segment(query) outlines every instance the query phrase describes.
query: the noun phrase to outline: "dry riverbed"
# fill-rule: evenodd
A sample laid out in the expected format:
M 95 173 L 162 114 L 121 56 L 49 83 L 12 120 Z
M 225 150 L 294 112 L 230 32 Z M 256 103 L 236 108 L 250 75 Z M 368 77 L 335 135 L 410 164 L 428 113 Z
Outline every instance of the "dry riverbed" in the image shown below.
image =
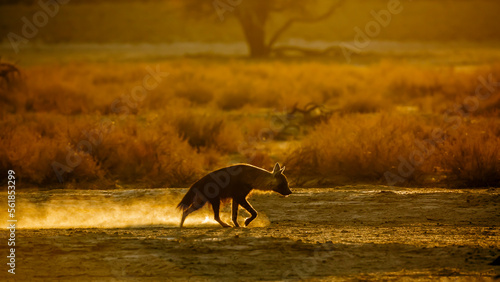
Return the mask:
M 378 279 L 412 278 L 422 280 L 441 278 L 491 280 L 500 273 L 500 266 L 487 265 L 500 255 L 500 189 L 455 190 L 443 189 L 411 189 L 369 185 L 314 189 L 292 189 L 294 194 L 285 199 L 275 194 L 253 194 L 249 200 L 260 214 L 248 228 L 223 228 L 213 221 L 207 207 L 187 218 L 185 229 L 178 229 L 180 214 L 174 207 L 187 189 L 118 190 L 114 191 L 37 191 L 18 193 L 17 204 L 19 221 L 16 233 L 16 275 L 8 274 L 5 264 L 0 279 L 68 281 L 87 280 L 111 281 L 144 280 L 148 281 L 171 280 L 260 280 L 307 279 L 311 280 Z M 229 207 L 224 207 L 222 219 L 229 223 Z M 2 238 L 7 238 L 8 230 L 1 229 Z M 241 209 L 240 222 L 248 214 Z M 1 194 L 1 201 L 6 203 L 6 194 Z M 0 219 L 6 223 L 6 214 L 1 214 Z

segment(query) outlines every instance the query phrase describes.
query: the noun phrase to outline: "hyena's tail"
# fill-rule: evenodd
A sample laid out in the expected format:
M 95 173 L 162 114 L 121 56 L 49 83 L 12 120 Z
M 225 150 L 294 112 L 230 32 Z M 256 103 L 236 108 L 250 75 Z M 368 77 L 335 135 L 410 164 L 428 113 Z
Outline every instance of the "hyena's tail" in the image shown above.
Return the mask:
M 196 187 L 198 185 L 194 184 L 188 191 L 181 201 L 176 207 L 182 210 L 182 216 L 180 224 L 181 229 L 182 227 L 184 222 L 187 216 L 191 213 L 199 209 L 204 206 L 204 205 L 207 201 L 205 197 L 200 193 Z
M 181 201 L 177 206 L 177 208 L 182 210 L 183 211 L 187 210 L 194 202 L 194 201 L 196 194 L 195 190 L 191 187 Z

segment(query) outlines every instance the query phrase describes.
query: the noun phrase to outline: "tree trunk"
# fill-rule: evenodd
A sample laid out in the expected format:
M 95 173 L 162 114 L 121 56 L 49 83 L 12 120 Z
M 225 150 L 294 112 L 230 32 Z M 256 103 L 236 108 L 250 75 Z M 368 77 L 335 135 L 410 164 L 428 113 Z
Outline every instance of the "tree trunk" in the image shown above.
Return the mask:
M 263 13 L 258 13 L 246 12 L 238 14 L 238 18 L 242 27 L 243 31 L 250 53 L 250 57 L 256 58 L 263 57 L 268 57 L 270 53 L 270 50 L 265 41 L 265 24 L 267 17 L 267 15 Z

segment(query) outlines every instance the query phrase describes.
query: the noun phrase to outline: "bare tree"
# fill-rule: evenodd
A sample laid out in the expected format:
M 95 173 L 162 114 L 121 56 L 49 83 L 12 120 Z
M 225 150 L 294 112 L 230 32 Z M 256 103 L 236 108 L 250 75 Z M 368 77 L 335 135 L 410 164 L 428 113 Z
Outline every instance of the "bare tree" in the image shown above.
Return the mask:
M 275 45 L 281 36 L 291 27 L 296 23 L 310 23 L 323 20 L 331 16 L 346 0 L 336 0 L 328 9 L 314 16 L 311 7 L 315 5 L 315 1 L 278 0 L 186 0 L 182 2 L 188 11 L 206 15 L 211 13 L 218 15 L 222 21 L 227 14 L 234 15 L 239 21 L 249 49 L 251 57 L 267 57 L 276 50 Z M 278 13 L 287 13 L 291 17 L 267 39 L 266 26 L 272 16 Z M 294 48 L 299 49 L 295 47 L 282 47 L 279 49 Z

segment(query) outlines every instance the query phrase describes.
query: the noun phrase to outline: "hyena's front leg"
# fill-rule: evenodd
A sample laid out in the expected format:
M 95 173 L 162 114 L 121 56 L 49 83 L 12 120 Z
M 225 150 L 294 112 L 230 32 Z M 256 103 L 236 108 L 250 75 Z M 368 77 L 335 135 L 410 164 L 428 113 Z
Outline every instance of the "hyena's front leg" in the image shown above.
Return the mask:
M 248 226 L 252 220 L 253 221 L 257 216 L 257 211 L 248 203 L 246 199 L 244 199 L 238 203 L 251 214 L 251 217 L 247 218 L 245 221 L 245 226 Z
M 232 220 L 235 226 L 235 227 L 239 227 L 238 220 L 237 222 L 238 210 L 239 205 L 238 203 L 234 198 L 232 201 Z

